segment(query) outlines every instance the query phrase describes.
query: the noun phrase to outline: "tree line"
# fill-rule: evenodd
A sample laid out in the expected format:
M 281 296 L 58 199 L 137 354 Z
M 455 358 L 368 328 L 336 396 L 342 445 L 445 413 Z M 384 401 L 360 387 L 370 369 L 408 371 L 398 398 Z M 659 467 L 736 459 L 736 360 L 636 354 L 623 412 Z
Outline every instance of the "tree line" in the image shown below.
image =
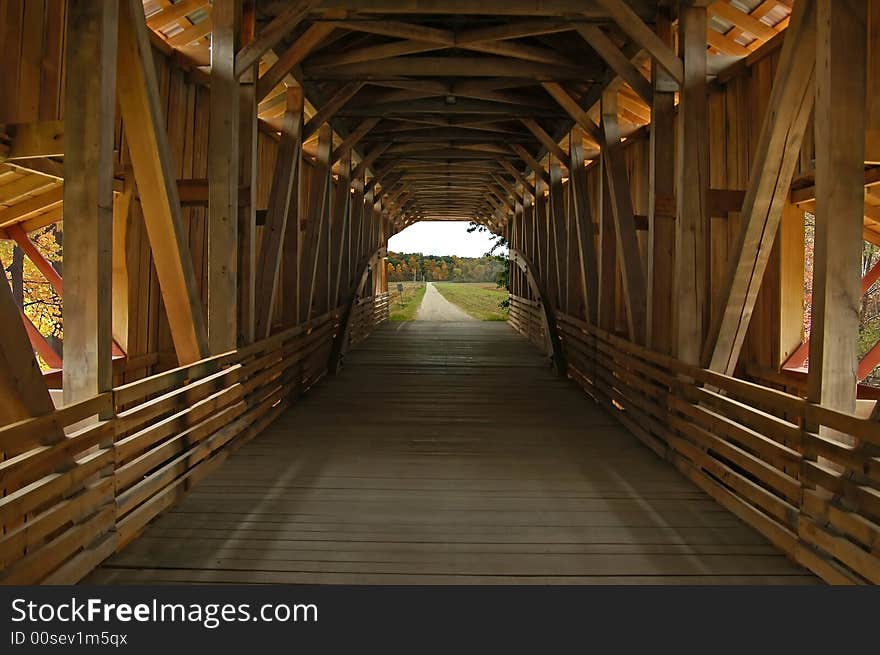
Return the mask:
M 389 281 L 409 281 L 416 280 L 470 282 L 495 282 L 500 272 L 505 268 L 505 264 L 492 255 L 475 258 L 465 257 L 424 255 L 420 253 L 399 253 L 389 252 L 386 265 Z

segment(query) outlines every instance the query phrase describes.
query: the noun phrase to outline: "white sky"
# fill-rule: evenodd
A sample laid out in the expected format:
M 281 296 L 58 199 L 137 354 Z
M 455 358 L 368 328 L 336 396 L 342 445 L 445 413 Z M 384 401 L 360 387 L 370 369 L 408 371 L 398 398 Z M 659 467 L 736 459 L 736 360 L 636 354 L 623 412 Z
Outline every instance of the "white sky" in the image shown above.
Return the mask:
M 415 223 L 391 238 L 388 247 L 389 251 L 400 253 L 422 253 L 428 255 L 456 255 L 462 257 L 481 257 L 491 248 L 490 233 L 467 233 L 468 221 L 428 221 Z

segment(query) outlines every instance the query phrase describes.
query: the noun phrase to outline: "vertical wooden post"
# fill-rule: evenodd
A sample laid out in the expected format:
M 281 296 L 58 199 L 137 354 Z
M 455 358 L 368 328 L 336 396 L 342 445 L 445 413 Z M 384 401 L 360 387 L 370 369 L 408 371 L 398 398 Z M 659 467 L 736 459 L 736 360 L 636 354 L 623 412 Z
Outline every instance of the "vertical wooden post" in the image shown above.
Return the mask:
M 868 62 L 868 80 L 867 115 L 866 146 L 865 161 L 874 164 L 880 164 L 880 94 L 878 90 L 880 86 L 880 0 L 868 0 L 868 44 L 867 48 Z
M 365 196 L 364 192 L 365 182 L 362 174 L 351 181 L 354 191 L 350 211 L 350 242 L 349 269 L 344 290 L 347 294 L 361 272 L 362 265 L 361 234 L 363 218 L 363 209 L 365 202 Z M 351 298 L 345 296 L 344 302 L 350 302 Z
M 601 104 L 602 124 L 602 152 L 603 166 L 614 223 L 629 337 L 636 343 L 644 344 L 646 331 L 646 312 L 647 308 L 644 271 L 636 233 L 632 202 L 618 125 L 617 90 L 609 90 L 603 93 Z
M 533 266 L 537 258 L 534 237 L 535 233 L 533 196 L 530 192 L 530 189 L 525 189 L 523 199 L 523 231 L 522 248 L 529 261 L 533 262 Z M 524 287 L 523 297 L 528 297 L 529 295 Z M 538 271 L 533 271 L 534 275 L 538 276 Z M 511 267 L 518 270 L 518 267 Z
M 327 279 L 328 262 L 320 256 L 322 252 L 326 254 L 327 249 L 322 247 L 322 242 L 325 238 L 328 189 L 330 175 L 330 155 L 332 144 L 332 131 L 329 125 L 325 124 L 320 127 L 316 165 L 311 178 L 309 199 L 305 211 L 307 223 L 303 246 L 300 251 L 301 267 L 300 320 L 309 321 L 314 301 L 316 307 L 325 304 L 316 300 L 316 288 L 325 289 L 321 282 Z
M 675 119 L 674 94 L 677 84 L 669 73 L 652 58 L 653 95 L 649 149 L 648 261 L 647 274 L 647 344 L 649 348 L 667 355 L 673 353 L 673 305 L 675 222 L 669 208 L 674 195 L 675 167 L 674 124 Z M 665 44 L 672 46 L 674 41 L 671 19 L 667 8 L 661 6 L 658 10 L 656 33 Z
M 777 66 L 767 111 L 762 124 L 761 132 L 752 160 L 751 173 L 742 207 L 740 228 L 736 244 L 732 251 L 725 280 L 704 352 L 704 360 L 711 369 L 728 374 L 734 373 L 768 263 L 799 156 L 801 145 L 813 106 L 815 96 L 813 84 L 816 60 L 811 56 L 804 56 L 804 52 L 812 48 L 816 38 L 816 18 L 815 3 L 811 0 L 801 0 L 794 9 Z
M 565 231 L 564 198 L 562 187 L 562 172 L 560 164 L 555 161 L 551 161 L 549 174 L 550 180 L 549 190 L 548 225 L 548 274 L 546 283 L 548 296 L 551 306 L 558 310 L 563 307 L 565 300 L 565 282 L 566 274 L 564 266 L 565 246 Z
M 536 172 L 535 184 L 534 221 L 536 233 L 535 249 L 536 255 L 532 265 L 536 268 L 535 274 L 544 295 L 549 294 L 549 281 L 550 277 L 548 259 L 549 230 L 548 215 L 546 208 L 545 183 Z
M 582 306 L 582 317 L 588 319 L 593 325 L 597 324 L 599 289 L 598 273 L 599 269 L 595 243 L 594 226 L 587 189 L 587 172 L 584 166 L 585 156 L 583 145 L 583 133 L 581 129 L 574 129 L 571 135 L 570 148 L 570 180 L 571 202 L 570 210 L 575 232 L 569 237 L 577 239 L 578 268 L 580 298 L 574 301 Z
M 705 327 L 707 276 L 707 219 L 706 196 L 709 181 L 708 158 L 708 122 L 706 77 L 707 67 L 707 14 L 705 6 L 689 6 L 686 1 L 680 8 L 679 25 L 679 39 L 684 68 L 684 80 L 681 91 L 678 118 L 678 160 L 677 211 L 674 284 L 675 294 L 676 356 L 686 363 L 699 365 Z
M 189 363 L 206 356 L 208 348 L 202 301 L 196 282 L 182 222 L 180 203 L 160 101 L 152 50 L 145 22 L 143 6 L 139 0 L 126 0 L 120 3 L 117 79 L 117 99 L 124 123 L 138 127 L 126 133 L 130 157 L 143 212 L 144 223 L 152 250 L 152 255 L 177 356 L 181 363 Z
M 68 6 L 65 101 L 65 169 L 64 202 L 66 216 L 64 242 L 65 257 L 63 310 L 65 322 L 64 343 L 63 392 L 64 404 L 70 404 L 110 389 L 112 385 L 112 309 L 113 151 L 115 127 L 115 107 L 118 24 L 118 4 L 101 0 L 81 0 Z
M 208 156 L 209 199 L 208 204 L 208 335 L 210 352 L 214 354 L 234 349 L 237 343 L 238 299 L 238 211 L 239 157 L 239 111 L 241 102 L 238 82 L 235 75 L 235 54 L 240 40 L 241 0 L 216 0 L 213 4 L 212 21 L 210 113 Z
M 343 156 L 340 161 L 337 185 L 333 195 L 330 249 L 331 247 L 330 294 L 329 309 L 336 307 L 340 301 L 340 291 L 343 287 L 343 273 L 347 247 L 350 231 L 349 217 L 351 196 L 351 155 L 349 150 Z
M 256 283 L 256 200 L 258 133 L 257 102 L 257 82 L 259 65 L 255 64 L 243 72 L 239 80 L 239 143 L 240 147 L 239 168 L 239 181 L 243 195 L 238 204 L 238 260 L 237 264 L 238 310 L 238 343 L 243 346 L 254 341 L 256 320 L 255 305 Z M 246 46 L 255 38 L 256 16 L 255 0 L 242 0 L 242 12 L 240 36 L 240 47 Z
M 816 167 L 816 232 L 808 396 L 809 400 L 844 412 L 854 412 L 856 403 L 857 365 L 857 348 L 861 291 L 860 271 L 863 242 L 864 169 L 867 77 L 866 3 L 862 0 L 818 0 L 815 129 Z
M 599 290 L 597 319 L 599 327 L 608 331 L 613 331 L 615 327 L 615 312 L 616 286 L 618 274 L 617 269 L 617 249 L 614 223 L 607 178 L 605 171 L 606 164 L 603 157 L 600 163 L 600 175 L 599 188 L 601 192 L 598 203 L 599 209 L 599 271 L 598 282 Z
M 304 99 L 302 89 L 298 87 L 290 87 L 287 91 L 287 107 L 282 126 L 282 131 L 271 189 L 265 225 L 263 229 L 260 252 L 260 261 L 257 267 L 256 280 L 257 298 L 256 325 L 255 329 L 257 338 L 263 339 L 269 336 L 274 318 L 283 248 L 287 232 L 295 226 L 297 213 L 292 200 L 294 187 L 299 184 L 300 173 Z

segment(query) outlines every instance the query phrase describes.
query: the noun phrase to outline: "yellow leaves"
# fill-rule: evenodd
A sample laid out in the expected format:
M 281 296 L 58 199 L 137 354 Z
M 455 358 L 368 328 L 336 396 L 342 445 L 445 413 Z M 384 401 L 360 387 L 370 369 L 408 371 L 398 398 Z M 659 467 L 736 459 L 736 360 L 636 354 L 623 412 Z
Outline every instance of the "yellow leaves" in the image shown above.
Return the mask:
M 16 243 L 10 240 L 1 240 L 0 245 L 0 256 L 8 282 L 16 298 L 20 294 L 23 300 L 22 306 L 25 314 L 44 337 L 59 339 L 63 338 L 62 301 L 48 281 L 28 257 L 15 257 Z M 58 223 L 33 232 L 28 235 L 40 253 L 48 260 L 53 263 L 62 261 L 62 246 L 59 240 L 62 230 L 62 224 Z M 45 363 L 40 359 L 41 367 L 46 368 Z M 15 288 L 20 285 L 20 289 Z

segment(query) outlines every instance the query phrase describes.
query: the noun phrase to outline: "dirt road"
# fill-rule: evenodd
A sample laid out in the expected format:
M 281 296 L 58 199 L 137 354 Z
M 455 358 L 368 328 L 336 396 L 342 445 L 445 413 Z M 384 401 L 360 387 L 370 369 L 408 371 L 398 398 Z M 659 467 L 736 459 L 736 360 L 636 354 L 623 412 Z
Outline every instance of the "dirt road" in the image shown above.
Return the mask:
M 474 319 L 455 305 L 446 300 L 438 291 L 433 283 L 428 282 L 424 297 L 416 315 L 415 320 L 420 321 L 469 321 Z

